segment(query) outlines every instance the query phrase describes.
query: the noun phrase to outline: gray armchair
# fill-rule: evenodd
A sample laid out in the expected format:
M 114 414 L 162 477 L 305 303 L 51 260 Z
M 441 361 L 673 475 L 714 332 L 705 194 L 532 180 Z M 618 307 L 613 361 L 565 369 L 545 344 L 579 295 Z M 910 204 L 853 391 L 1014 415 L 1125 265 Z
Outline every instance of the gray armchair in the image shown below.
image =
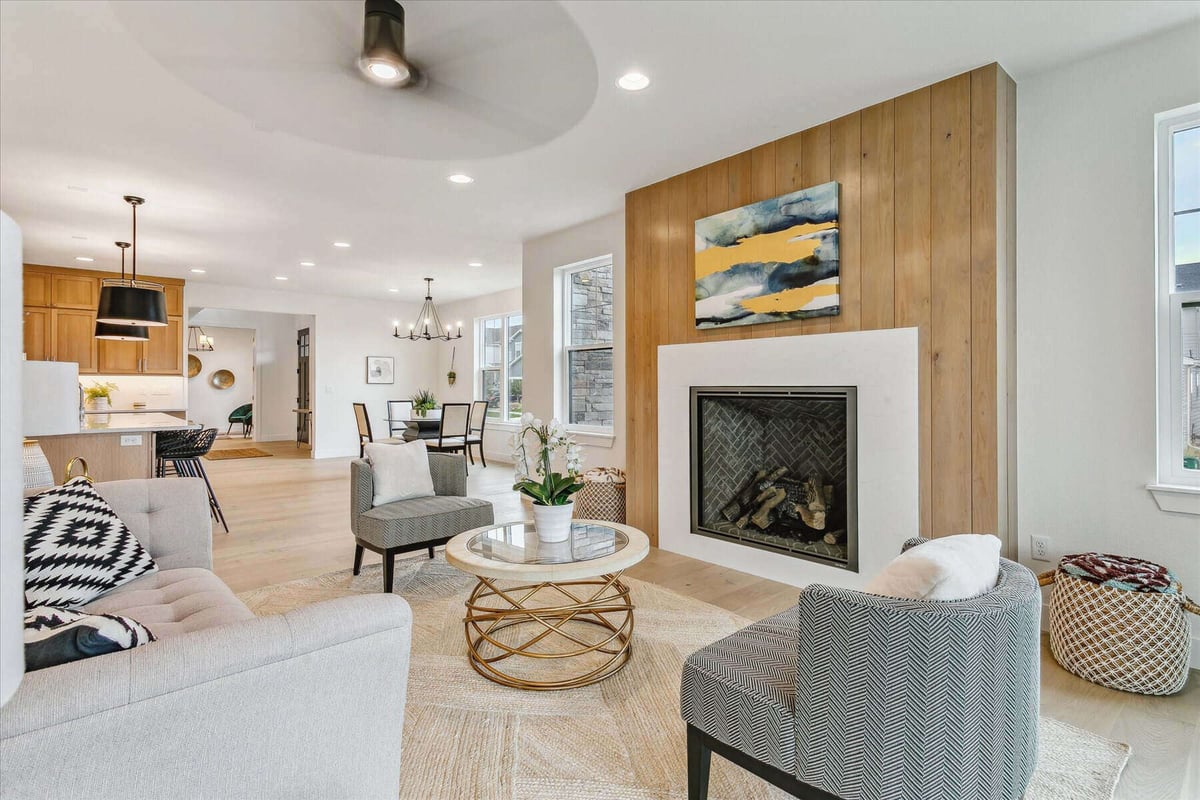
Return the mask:
M 798 606 L 752 625 L 691 655 L 683 666 L 681 708 L 688 735 L 689 800 L 706 799 L 710 752 L 714 751 L 800 798 L 855 800 L 945 798 L 969 800 L 1015 800 L 1021 796 L 1036 766 L 1040 657 L 1040 594 L 1035 576 L 1023 566 L 1002 558 L 997 586 L 983 596 L 956 602 L 902 600 L 814 584 L 802 591 Z M 906 549 L 925 540 L 906 542 Z
M 395 554 L 428 548 L 430 558 L 434 558 L 434 547 L 444 544 L 457 534 L 494 523 L 494 514 L 491 502 L 466 496 L 465 456 L 453 454 L 429 453 L 428 458 L 436 496 L 399 501 L 373 507 L 374 477 L 370 463 L 363 458 L 351 461 L 351 528 L 355 538 L 353 574 L 359 575 L 365 548 L 382 555 L 384 570 L 384 591 L 390 594 L 393 588 Z

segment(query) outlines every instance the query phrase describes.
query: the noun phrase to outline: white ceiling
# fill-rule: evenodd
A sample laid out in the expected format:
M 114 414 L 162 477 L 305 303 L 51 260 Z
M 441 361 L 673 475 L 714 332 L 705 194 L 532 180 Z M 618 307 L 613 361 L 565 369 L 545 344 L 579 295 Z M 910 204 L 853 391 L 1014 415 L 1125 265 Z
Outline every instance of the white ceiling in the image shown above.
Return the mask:
M 994 60 L 1017 78 L 1200 16 L 1199 2 L 565 2 L 552 41 L 508 41 L 520 34 L 529 4 L 406 2 L 410 56 L 420 64 L 423 44 L 433 63 L 431 79 L 454 73 L 456 41 L 474 65 L 459 71 L 495 123 L 513 104 L 554 119 L 523 143 L 468 140 L 443 114 L 396 116 L 395 95 L 363 85 L 350 70 L 316 80 L 309 98 L 301 81 L 319 49 L 325 70 L 343 48 L 347 66 L 354 61 L 361 1 L 272 2 L 268 9 L 210 0 L 214 24 L 184 24 L 195 7 L 185 3 L 0 2 L 0 205 L 23 227 L 26 261 L 113 269 L 119 258 L 112 240 L 128 238 L 129 216 L 120 195 L 134 193 L 148 198 L 139 215 L 139 266 L 144 272 L 231 284 L 378 298 L 414 298 L 429 274 L 440 302 L 519 285 L 522 240 L 619 210 L 626 191 Z M 653 84 L 641 93 L 624 93 L 613 82 L 631 68 L 649 74 Z M 239 59 L 242 21 L 273 44 Z M 410 137 L 416 157 L 396 156 L 394 142 L 374 145 L 364 133 Z M 500 7 L 514 16 L 473 25 L 468 16 Z M 331 46 L 322 47 L 312 14 L 327 15 Z M 503 57 L 480 59 L 484 30 Z M 471 174 L 477 182 L 461 187 L 444 180 L 453 171 Z M 287 103 L 265 89 L 275 72 Z M 497 75 L 536 97 L 496 87 Z

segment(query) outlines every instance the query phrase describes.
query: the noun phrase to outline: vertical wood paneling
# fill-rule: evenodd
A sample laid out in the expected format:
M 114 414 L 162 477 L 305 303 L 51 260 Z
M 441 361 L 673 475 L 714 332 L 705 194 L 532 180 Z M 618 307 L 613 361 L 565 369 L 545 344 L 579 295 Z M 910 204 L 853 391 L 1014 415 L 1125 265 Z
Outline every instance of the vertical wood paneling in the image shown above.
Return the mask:
M 861 118 L 859 114 L 853 114 L 834 121 L 830 125 L 831 179 L 838 181 L 840 185 L 839 216 L 840 295 L 841 301 L 840 314 L 830 320 L 831 332 L 859 330 L 860 324 L 861 302 L 861 182 L 860 178 L 861 158 Z
M 931 535 L 932 475 L 932 430 L 930 336 L 932 283 L 931 274 L 931 235 L 930 90 L 925 88 L 895 99 L 895 276 L 894 305 L 895 327 L 919 327 L 920 457 L 921 535 Z
M 994 65 L 974 71 L 971 76 L 971 298 L 972 494 L 972 531 L 996 533 L 998 506 L 996 471 L 988 466 L 997 464 L 997 425 L 987 423 L 996 416 L 995 400 L 997 389 L 997 146 L 997 109 L 998 69 Z
M 657 540 L 657 347 L 662 344 L 864 329 L 916 326 L 920 329 L 920 449 L 922 533 L 938 535 L 967 530 L 996 531 L 1010 504 L 1005 466 L 1013 457 L 1001 418 L 1011 414 L 1012 357 L 1005 349 L 1011 335 L 1012 162 L 1012 124 L 1016 85 L 994 64 L 629 193 L 627 197 L 626 297 L 629 521 Z M 694 220 L 828 180 L 841 183 L 841 314 L 821 320 L 707 330 L 694 328 Z
M 861 114 L 861 189 L 862 193 L 861 230 L 862 283 L 861 292 L 861 328 L 865 330 L 894 327 L 894 105 L 892 100 L 863 110 Z
M 936 423 L 932 435 L 932 479 L 935 490 L 931 511 L 931 532 L 936 537 L 970 530 L 972 522 L 971 403 L 971 178 L 970 174 L 971 86 L 970 75 L 962 75 L 931 86 L 931 185 L 936 188 L 931 197 L 931 271 L 934 291 L 931 323 L 932 371 L 931 414 Z

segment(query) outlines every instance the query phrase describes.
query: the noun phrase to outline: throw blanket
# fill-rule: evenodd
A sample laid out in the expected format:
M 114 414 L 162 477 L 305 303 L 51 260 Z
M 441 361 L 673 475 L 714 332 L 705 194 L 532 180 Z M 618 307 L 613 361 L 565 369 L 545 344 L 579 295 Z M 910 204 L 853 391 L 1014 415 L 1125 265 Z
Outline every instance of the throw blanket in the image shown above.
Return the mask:
M 1180 584 L 1168 569 L 1156 563 L 1130 557 L 1091 552 L 1064 556 L 1059 566 L 1065 572 L 1079 578 L 1121 590 L 1170 594 L 1181 594 Z

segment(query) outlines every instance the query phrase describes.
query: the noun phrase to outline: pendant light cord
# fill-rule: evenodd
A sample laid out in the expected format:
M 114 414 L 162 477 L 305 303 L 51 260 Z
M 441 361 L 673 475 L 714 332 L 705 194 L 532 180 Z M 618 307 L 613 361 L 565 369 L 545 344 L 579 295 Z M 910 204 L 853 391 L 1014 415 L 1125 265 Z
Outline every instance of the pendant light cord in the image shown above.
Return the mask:
M 137 203 L 132 204 L 133 216 L 132 247 L 133 247 L 132 262 L 132 275 L 131 279 L 136 285 L 137 275 L 136 270 L 137 248 Z

